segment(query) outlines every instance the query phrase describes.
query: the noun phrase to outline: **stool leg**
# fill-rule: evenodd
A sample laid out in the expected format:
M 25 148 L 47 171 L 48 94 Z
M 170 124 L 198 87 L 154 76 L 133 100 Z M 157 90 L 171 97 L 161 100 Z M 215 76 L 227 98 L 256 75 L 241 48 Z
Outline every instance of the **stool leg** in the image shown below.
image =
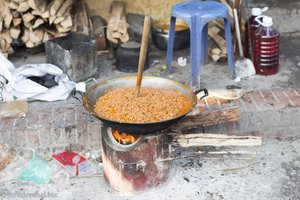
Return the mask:
M 202 32 L 202 40 L 201 38 L 202 52 L 201 65 L 205 64 L 207 62 L 208 50 L 208 23 L 203 27 Z
M 196 17 L 191 18 L 190 35 L 190 61 L 191 59 L 190 66 L 190 86 L 194 89 L 199 89 L 200 87 L 201 72 L 202 54 L 201 40 L 202 38 L 202 29 L 200 21 L 199 23 Z
M 228 66 L 230 73 L 232 77 L 232 79 L 235 79 L 236 77 L 235 67 L 234 60 L 234 56 L 232 42 L 232 37 L 230 28 L 230 24 L 229 17 L 225 18 L 224 19 L 225 32 L 226 42 L 227 56 L 228 62 Z
M 167 68 L 166 73 L 166 75 L 170 75 L 171 71 L 172 60 L 173 52 L 174 38 L 175 32 L 175 28 L 176 18 L 172 16 L 170 20 L 169 36 L 168 41 L 167 51 L 166 64 Z

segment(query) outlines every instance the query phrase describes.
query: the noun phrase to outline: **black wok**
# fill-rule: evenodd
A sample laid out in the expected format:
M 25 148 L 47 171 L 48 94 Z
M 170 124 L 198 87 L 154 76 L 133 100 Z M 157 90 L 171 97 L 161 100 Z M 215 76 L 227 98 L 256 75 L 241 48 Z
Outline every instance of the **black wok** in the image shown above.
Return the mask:
M 83 105 L 87 111 L 91 114 L 95 116 L 103 122 L 108 126 L 116 130 L 127 133 L 135 135 L 141 135 L 148 134 L 160 131 L 168 128 L 194 109 L 199 100 L 209 95 L 207 89 L 200 89 L 194 93 L 191 89 L 175 81 L 164 78 L 147 76 L 144 76 L 142 82 L 142 87 L 151 87 L 165 89 L 174 89 L 180 92 L 188 97 L 193 103 L 193 105 L 189 111 L 177 117 L 167 120 L 158 122 L 136 123 L 127 123 L 112 120 L 104 118 L 98 115 L 94 111 L 94 106 L 99 98 L 105 94 L 109 91 L 120 88 L 125 87 L 135 87 L 136 81 L 136 76 L 128 77 L 115 79 L 96 84 L 90 88 L 88 90 L 83 97 Z M 200 91 L 204 91 L 204 96 L 203 94 L 198 101 L 196 96 Z

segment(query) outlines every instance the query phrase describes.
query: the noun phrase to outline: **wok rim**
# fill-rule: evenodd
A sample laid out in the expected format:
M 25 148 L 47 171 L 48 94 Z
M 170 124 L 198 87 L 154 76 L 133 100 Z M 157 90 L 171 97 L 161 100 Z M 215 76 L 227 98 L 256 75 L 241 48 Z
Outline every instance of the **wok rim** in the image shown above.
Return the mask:
M 190 93 L 192 96 L 191 101 L 192 99 L 193 104 L 189 110 L 185 113 L 170 119 L 154 122 L 124 122 L 112 120 L 98 115 L 94 112 L 94 105 L 92 105 L 92 111 L 89 110 L 83 102 L 84 107 L 88 112 L 101 120 L 109 121 L 113 123 L 123 124 L 134 125 L 152 125 L 162 123 L 167 123 L 177 119 L 179 119 L 183 117 L 189 113 L 196 107 L 197 103 L 197 97 L 196 95 L 191 88 L 183 84 L 173 80 L 166 78 L 151 76 L 143 76 L 143 80 L 146 79 L 162 79 L 170 82 L 181 87 Z M 132 80 L 136 79 L 137 76 L 129 76 L 125 77 L 121 77 L 103 81 L 104 82 L 97 83 L 89 88 L 85 94 L 84 93 L 83 100 L 84 98 L 88 99 L 87 97 L 90 92 L 94 89 L 102 85 L 105 85 L 112 82 L 120 80 L 124 80 L 129 79 L 127 80 Z M 97 97 L 100 98 L 100 97 L 101 96 Z

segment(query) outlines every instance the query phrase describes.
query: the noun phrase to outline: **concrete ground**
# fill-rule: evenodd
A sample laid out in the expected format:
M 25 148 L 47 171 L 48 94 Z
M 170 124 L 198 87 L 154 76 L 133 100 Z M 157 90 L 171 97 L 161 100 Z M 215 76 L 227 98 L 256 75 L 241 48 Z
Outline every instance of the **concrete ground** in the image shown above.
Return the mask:
M 288 122 L 300 125 L 300 119 L 296 113 L 300 108 L 295 106 L 294 111 L 276 110 L 276 112 L 288 113 L 287 129 L 279 134 L 271 129 L 260 133 L 263 137 L 263 144 L 258 147 L 208 149 L 206 154 L 184 159 L 177 159 L 173 162 L 168 181 L 162 186 L 133 194 L 119 193 L 106 184 L 101 173 L 92 177 L 71 178 L 69 182 L 63 185 L 55 185 L 51 183 L 47 185 L 40 185 L 29 182 L 24 182 L 13 180 L 0 183 L 0 199 L 131 199 L 194 199 L 213 200 L 252 199 L 267 200 L 272 199 L 277 200 L 295 200 L 300 199 L 300 151 L 300 130 L 298 125 L 291 132 L 288 128 Z M 280 89 L 284 91 L 287 88 L 300 88 L 299 42 L 297 33 L 283 35 L 281 38 L 280 73 L 268 77 L 254 75 L 238 84 L 246 91 Z M 223 88 L 227 85 L 237 85 L 230 79 L 226 63 L 221 64 L 211 62 L 203 67 L 201 78 L 201 87 L 214 88 Z M 114 61 L 107 59 L 107 55 L 99 56 L 99 81 L 106 80 L 116 77 L 135 75 L 117 71 L 113 65 Z M 159 63 L 151 66 L 144 74 L 148 75 L 159 75 L 163 71 L 161 67 L 164 63 L 165 53 L 154 48 L 151 53 L 151 63 L 157 59 Z M 17 66 L 28 63 L 38 63 L 45 62 L 44 54 L 29 55 L 21 53 L 11 59 Z M 189 67 L 180 67 L 174 63 L 175 67 L 170 78 L 186 84 L 189 82 Z M 188 57 L 188 50 L 174 52 L 174 62 L 180 56 Z M 220 150 L 231 151 L 240 151 L 240 154 L 212 154 Z M 35 106 L 60 104 L 60 102 L 51 103 L 35 102 L 29 105 Z M 189 149 L 181 152 L 186 155 L 199 151 L 199 149 Z M 274 125 L 271 120 L 265 119 L 262 124 Z M 256 114 L 251 113 L 255 119 Z M 74 101 L 70 98 L 67 102 Z M 257 127 L 262 126 L 257 123 Z M 295 95 L 299 97 L 300 93 Z

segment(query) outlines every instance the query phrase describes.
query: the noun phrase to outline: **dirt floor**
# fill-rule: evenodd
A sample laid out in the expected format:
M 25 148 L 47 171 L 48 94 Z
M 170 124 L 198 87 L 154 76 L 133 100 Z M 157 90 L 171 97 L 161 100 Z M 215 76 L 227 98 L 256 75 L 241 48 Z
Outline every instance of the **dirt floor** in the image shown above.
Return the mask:
M 61 185 L 56 185 L 52 184 L 44 185 L 35 184 L 27 182 L 13 181 L 2 183 L 0 186 L 1 195 L 2 199 L 109 199 L 128 199 L 132 200 L 139 199 L 193 199 L 214 200 L 241 199 L 248 200 L 253 199 L 294 200 L 299 199 L 300 193 L 300 171 L 299 167 L 300 159 L 299 155 L 300 151 L 300 141 L 298 137 L 291 140 L 280 140 L 272 138 L 264 141 L 262 146 L 258 148 L 250 148 L 234 149 L 245 152 L 241 155 L 214 155 L 215 150 L 208 151 L 206 155 L 200 155 L 190 159 L 176 160 L 173 164 L 169 176 L 169 180 L 163 185 L 157 188 L 142 191 L 132 194 L 128 194 L 120 193 L 111 188 L 104 180 L 102 174 L 95 176 L 83 178 L 71 178 L 67 184 Z

